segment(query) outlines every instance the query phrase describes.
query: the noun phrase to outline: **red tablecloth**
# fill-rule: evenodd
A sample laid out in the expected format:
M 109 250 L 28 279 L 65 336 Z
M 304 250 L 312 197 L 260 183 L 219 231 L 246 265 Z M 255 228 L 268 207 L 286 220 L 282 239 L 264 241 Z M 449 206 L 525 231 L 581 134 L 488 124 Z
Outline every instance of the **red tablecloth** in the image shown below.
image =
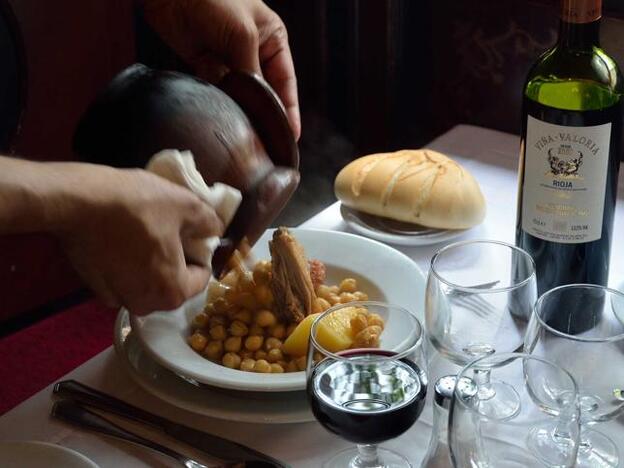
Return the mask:
M 63 311 L 15 333 L 0 339 L 0 414 L 2 414 L 111 345 L 116 311 L 103 306 L 95 301 L 88 301 Z

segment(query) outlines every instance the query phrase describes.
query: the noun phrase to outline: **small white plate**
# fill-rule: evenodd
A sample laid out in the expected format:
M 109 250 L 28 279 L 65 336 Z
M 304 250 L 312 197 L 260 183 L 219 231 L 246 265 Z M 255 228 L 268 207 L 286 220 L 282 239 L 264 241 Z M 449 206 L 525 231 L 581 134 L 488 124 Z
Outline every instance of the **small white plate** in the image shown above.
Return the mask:
M 445 242 L 460 236 L 467 230 L 463 229 L 455 230 L 429 228 L 415 224 L 402 222 L 364 213 L 353 209 L 341 204 L 340 209 L 341 215 L 348 226 L 354 231 L 361 235 L 387 243 L 396 245 L 413 246 L 419 246 L 430 245 Z
M 423 317 L 425 279 L 417 265 L 408 257 L 387 245 L 358 236 L 341 232 L 306 229 L 290 229 L 293 234 L 303 246 L 308 258 L 321 260 L 326 266 L 328 284 L 335 284 L 345 277 L 353 277 L 358 280 L 359 288 L 369 295 L 370 300 L 389 302 L 411 310 L 421 321 Z M 131 315 L 130 320 L 133 331 L 151 357 L 163 366 L 180 375 L 208 385 L 235 390 L 267 392 L 297 391 L 305 389 L 305 377 L 303 372 L 276 374 L 260 374 L 230 369 L 207 360 L 191 349 L 187 342 L 193 318 L 205 305 L 205 292 L 173 311 L 155 312 L 143 317 Z M 274 230 L 268 230 L 251 250 L 257 260 L 270 258 L 268 243 Z
M 35 441 L 6 441 L 0 443 L 0 467 L 5 468 L 48 468 L 52 467 L 75 468 L 99 468 L 96 464 L 83 455 L 66 447 L 50 443 Z
M 277 424 L 284 423 L 298 423 L 314 421 L 314 417 L 310 411 L 305 392 L 267 393 L 230 391 L 201 384 L 191 384 L 154 361 L 144 350 L 132 332 L 127 311 L 121 310 L 118 315 L 115 327 L 114 346 L 123 366 L 135 382 L 150 393 L 164 401 L 193 413 L 231 421 L 251 423 Z

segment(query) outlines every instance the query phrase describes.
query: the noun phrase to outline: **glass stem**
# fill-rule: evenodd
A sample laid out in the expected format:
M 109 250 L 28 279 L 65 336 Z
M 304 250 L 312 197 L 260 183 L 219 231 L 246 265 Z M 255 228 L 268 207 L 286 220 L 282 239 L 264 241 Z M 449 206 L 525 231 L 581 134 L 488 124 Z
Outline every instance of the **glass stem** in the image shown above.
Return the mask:
M 477 397 L 481 400 L 488 400 L 492 398 L 496 395 L 496 392 L 490 383 L 490 375 L 491 373 L 489 369 L 474 369 L 474 379 L 478 387 Z
M 373 444 L 358 444 L 357 446 L 358 452 L 357 456 L 352 464 L 353 468 L 373 468 L 382 467 L 378 457 L 377 449 L 377 445 Z

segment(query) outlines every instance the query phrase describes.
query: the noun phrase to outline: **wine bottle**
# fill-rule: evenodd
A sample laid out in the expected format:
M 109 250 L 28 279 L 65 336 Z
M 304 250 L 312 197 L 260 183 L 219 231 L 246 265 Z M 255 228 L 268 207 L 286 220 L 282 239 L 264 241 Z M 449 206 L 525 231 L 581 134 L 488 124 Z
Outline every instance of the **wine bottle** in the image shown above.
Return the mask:
M 601 0 L 563 0 L 558 41 L 554 46 L 541 55 L 528 74 L 523 95 L 523 129 L 520 152 L 516 244 L 527 251 L 535 259 L 539 294 L 559 285 L 577 283 L 607 284 L 619 163 L 623 148 L 624 83 L 616 62 L 599 46 L 599 30 L 602 11 Z M 579 322 L 566 325 L 568 332 L 577 332 L 592 325 Z

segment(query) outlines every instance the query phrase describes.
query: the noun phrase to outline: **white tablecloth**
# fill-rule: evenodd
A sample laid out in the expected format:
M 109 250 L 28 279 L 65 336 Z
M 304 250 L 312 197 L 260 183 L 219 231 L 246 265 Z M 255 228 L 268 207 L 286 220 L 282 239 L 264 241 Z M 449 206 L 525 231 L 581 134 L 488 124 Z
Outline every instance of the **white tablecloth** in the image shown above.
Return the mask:
M 326 431 L 317 423 L 272 425 L 232 423 L 193 414 L 164 403 L 138 387 L 117 363 L 113 349 L 109 348 L 66 375 L 64 379 L 74 379 L 173 420 L 235 440 L 286 461 L 296 468 L 317 468 L 326 457 L 349 445 Z M 466 233 L 463 238 L 489 238 L 513 242 L 517 183 L 517 156 L 520 142 L 516 136 L 470 126 L 458 126 L 431 143 L 428 147 L 453 155 L 478 179 L 487 200 L 488 212 L 486 220 L 481 226 Z M 122 442 L 73 429 L 48 417 L 53 402 L 51 385 L 0 417 L 0 440 L 41 440 L 65 445 L 82 453 L 104 468 L 135 467 L 159 467 L 178 466 L 169 460 L 147 450 Z M 383 445 L 396 448 L 409 457 L 415 467 L 419 466 L 430 436 L 431 411 L 429 407 L 418 422 L 404 435 Z M 612 254 L 611 285 L 624 289 L 624 245 L 619 234 L 624 232 L 624 175 L 620 173 L 619 202 L 616 213 L 614 244 Z M 334 204 L 304 223 L 301 227 L 341 230 L 347 230 L 339 214 L 338 204 Z M 439 246 L 400 248 L 426 272 L 431 255 Z M 205 456 L 156 433 L 143 431 L 152 439 L 208 462 Z M 624 447 L 624 427 L 618 421 L 598 426 L 617 440 L 620 447 Z M 432 369 L 431 380 L 444 372 L 443 365 Z M 142 432 L 140 426 L 133 426 L 138 432 Z

